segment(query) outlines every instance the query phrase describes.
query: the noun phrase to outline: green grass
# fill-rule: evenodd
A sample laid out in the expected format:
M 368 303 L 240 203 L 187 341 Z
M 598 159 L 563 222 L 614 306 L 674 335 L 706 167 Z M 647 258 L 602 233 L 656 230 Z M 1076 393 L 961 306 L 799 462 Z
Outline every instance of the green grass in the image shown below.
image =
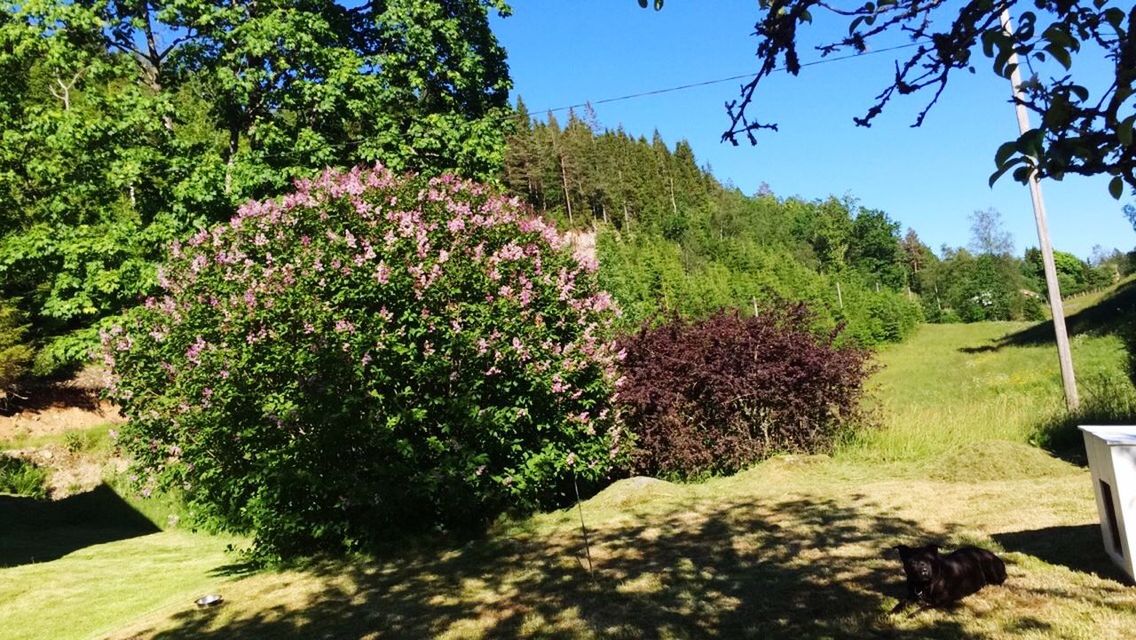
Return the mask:
M 224 549 L 230 541 L 222 538 L 171 531 L 82 546 L 64 556 L 49 562 L 23 564 L 0 570 L 0 629 L 5 640 L 31 640 L 101 637 L 141 614 L 153 615 L 172 614 L 193 605 L 191 600 L 217 584 L 216 571 L 229 561 Z
M 982 323 L 966 325 L 926 325 L 904 344 L 883 349 L 878 359 L 884 368 L 873 377 L 874 395 L 881 400 L 876 410 L 881 427 L 862 435 L 840 452 L 853 459 L 884 462 L 925 460 L 987 440 L 1029 443 L 1041 425 L 1066 413 L 1055 346 L 1047 345 L 997 346 L 1001 339 L 1030 327 L 1021 323 Z M 1116 394 L 1132 393 L 1132 385 L 1124 375 L 1127 353 L 1119 336 L 1075 335 L 1071 342 L 1079 386 L 1089 402 L 1107 380 Z
M 0 453 L 0 494 L 8 494 L 36 498 L 44 498 L 47 494 L 46 482 L 47 478 L 47 472 L 30 461 Z
M 189 606 L 142 616 L 112 635 L 116 638 L 390 638 L 610 637 L 617 638 L 812 638 L 827 637 L 950 638 L 1011 637 L 1120 638 L 1136 624 L 1136 594 L 1117 582 L 1101 551 L 1087 475 L 1075 470 L 1055 477 L 963 483 L 887 479 L 862 466 L 816 457 L 777 459 L 734 477 L 685 487 L 657 481 L 623 481 L 583 504 L 594 571 L 590 575 L 577 512 L 572 509 L 502 526 L 486 539 L 463 545 L 429 545 L 399 554 L 399 558 L 328 563 L 301 571 L 261 574 L 215 586 L 230 602 L 214 611 L 198 611 Z M 931 540 L 950 545 L 978 543 L 998 550 L 1010 564 L 1007 586 L 987 589 L 952 610 L 887 616 L 903 592 L 899 563 L 888 551 L 891 545 Z
M 578 509 L 570 509 L 502 523 L 475 541 L 421 541 L 392 556 L 320 562 L 301 569 L 245 575 L 233 572 L 224 545 L 239 541 L 172 530 L 155 532 L 151 520 L 109 488 L 92 504 L 68 503 L 65 510 L 38 502 L 0 503 L 0 549 L 7 549 L 8 568 L 0 568 L 0 628 L 19 638 L 179 639 L 184 638 L 703 638 L 1066 638 L 1096 640 L 1127 638 L 1136 626 L 1136 589 L 1124 585 L 1103 553 L 1088 471 L 1028 443 L 1070 432 L 1071 419 L 1064 415 L 1055 351 L 1030 324 L 925 326 L 911 340 L 880 352 L 881 369 L 872 380 L 880 427 L 840 446 L 831 456 L 788 456 L 768 461 L 734 476 L 685 486 L 649 479 L 622 480 L 581 505 L 591 545 L 585 550 Z M 996 550 L 1008 561 L 1007 585 L 985 589 L 952 609 L 888 615 L 903 592 L 902 570 L 890 547 L 931 541 L 945 545 L 976 544 Z M 1132 418 L 1124 331 L 1109 312 L 1136 290 L 1123 288 L 1081 308 L 1072 327 L 1074 356 L 1085 395 L 1120 418 Z M 199 611 L 191 602 L 208 591 L 225 596 L 221 607 Z
M 1136 325 L 1136 279 L 1127 279 L 1111 289 L 1080 296 L 1066 308 L 1071 347 L 1083 409 L 1072 417 L 1066 412 L 1056 349 L 1050 323 L 988 323 L 924 326 L 907 342 L 882 349 L 877 359 L 882 368 L 873 378 L 873 395 L 880 400 L 876 410 L 880 428 L 860 436 L 839 451 L 850 459 L 877 462 L 922 462 L 990 440 L 1039 444 L 1069 459 L 1080 461 L 1081 440 L 1075 424 L 1129 422 L 1136 418 L 1136 391 L 1129 376 L 1130 345 Z
M 108 453 L 115 447 L 109 432 L 118 428 L 113 422 L 106 423 L 85 429 L 71 430 L 58 433 L 32 435 L 26 432 L 19 432 L 0 436 L 0 450 L 11 449 L 32 449 L 56 446 L 72 453 Z

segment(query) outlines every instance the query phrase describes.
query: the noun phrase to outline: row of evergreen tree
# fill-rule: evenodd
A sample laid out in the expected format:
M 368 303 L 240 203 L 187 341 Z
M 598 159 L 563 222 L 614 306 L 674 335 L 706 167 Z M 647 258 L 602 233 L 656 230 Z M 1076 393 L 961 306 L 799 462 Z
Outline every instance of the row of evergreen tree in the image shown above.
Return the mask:
M 776 197 L 764 183 L 752 196 L 716 181 L 709 168 L 698 164 L 690 144 L 681 140 L 671 148 L 656 129 L 650 139 L 600 127 L 593 109 L 570 110 L 563 126 L 552 112 L 538 120 L 518 101 L 513 130 L 508 139 L 502 177 L 506 187 L 541 213 L 572 229 L 598 228 L 603 283 L 622 302 L 629 325 L 670 312 L 699 316 L 727 306 L 758 313 L 762 304 L 809 301 L 822 325 L 844 324 L 848 336 L 865 345 L 902 339 L 921 317 L 934 322 L 997 320 L 1035 320 L 1045 317 L 1045 282 L 1036 248 L 1017 258 L 996 210 L 976 211 L 972 216 L 971 249 L 943 247 L 938 255 L 911 228 L 901 234 L 901 226 L 882 211 L 862 207 L 851 197 L 811 201 Z M 1130 270 L 1125 254 L 1104 252 L 1088 261 L 1057 251 L 1058 276 L 1066 296 L 1106 286 Z
M 540 212 L 560 218 L 570 226 L 581 226 L 602 220 L 620 230 L 640 226 L 677 236 L 689 216 L 705 212 L 709 196 L 721 188 L 708 169 L 698 167 L 690 144 L 682 140 L 671 150 L 656 129 L 650 141 L 643 137 L 634 138 L 621 129 L 600 131 L 594 110 L 586 106 L 583 117 L 571 110 L 563 127 L 551 112 L 543 122 L 533 119 L 523 101 L 519 98 L 515 118 L 515 129 L 508 139 L 503 178 L 510 190 L 521 196 Z
M 601 275 L 607 288 L 622 302 L 629 326 L 670 312 L 700 317 L 725 306 L 758 313 L 763 305 L 800 301 L 811 303 L 821 327 L 845 326 L 847 335 L 863 345 L 902 339 L 920 319 L 918 299 L 909 289 L 899 224 L 880 211 L 864 209 L 852 198 L 811 201 L 778 198 L 764 185 L 752 196 L 715 180 L 708 167 L 699 166 L 689 142 L 680 141 L 671 148 L 656 130 L 650 138 L 629 136 L 623 129 L 601 130 L 590 107 L 581 116 L 570 110 L 564 127 L 551 112 L 544 120 L 535 120 L 518 100 L 516 127 L 508 139 L 503 177 L 506 186 L 539 212 L 571 228 L 598 227 Z

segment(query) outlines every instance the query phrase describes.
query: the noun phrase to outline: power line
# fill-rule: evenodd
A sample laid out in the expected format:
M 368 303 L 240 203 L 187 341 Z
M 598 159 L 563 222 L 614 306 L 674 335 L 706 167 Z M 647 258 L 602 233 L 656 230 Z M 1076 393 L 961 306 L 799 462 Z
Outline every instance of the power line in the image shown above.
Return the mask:
M 753 77 L 752 72 L 722 78 L 692 83 L 620 96 L 536 111 L 531 113 L 552 113 L 590 106 L 606 104 L 659 95 Z M 801 68 L 843 61 L 905 49 L 926 44 L 925 42 L 918 41 L 900 45 L 834 57 L 826 57 L 800 64 Z M 338 143 L 325 145 L 325 147 L 340 149 L 364 143 L 366 139 L 351 139 Z M 263 158 L 295 156 L 295 151 L 259 155 Z M 518 119 L 520 115 L 515 113 L 503 118 L 507 120 Z M 783 65 L 775 70 L 786 70 Z
M 754 73 L 751 72 L 728 77 L 652 90 L 616 97 L 608 98 L 538 111 L 532 113 L 553 113 L 583 107 L 617 102 L 669 93 L 753 77 Z M 904 44 L 870 51 L 860 52 L 843 56 L 823 58 L 800 64 L 801 68 L 842 61 L 904 49 L 922 45 L 925 42 L 912 42 Z M 786 70 L 783 66 L 775 70 Z

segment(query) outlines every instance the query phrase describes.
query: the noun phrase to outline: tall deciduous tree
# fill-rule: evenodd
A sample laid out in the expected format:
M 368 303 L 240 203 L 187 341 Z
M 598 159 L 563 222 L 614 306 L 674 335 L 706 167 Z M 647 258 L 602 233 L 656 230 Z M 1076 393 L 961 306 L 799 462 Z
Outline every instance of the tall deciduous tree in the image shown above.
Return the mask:
M 848 253 L 848 263 L 866 275 L 869 280 L 896 289 L 902 289 L 906 283 L 904 267 L 904 255 L 899 236 L 900 224 L 890 219 L 884 211 L 861 208 L 852 223 Z
M 95 321 L 132 303 L 153 285 L 158 248 L 188 229 L 229 216 L 240 200 L 277 194 L 291 179 L 328 166 L 381 162 L 393 168 L 431 174 L 447 171 L 492 180 L 502 165 L 509 82 L 504 53 L 488 27 L 488 10 L 509 11 L 503 0 L 384 0 L 349 6 L 328 0 L 36 0 L 0 3 L 0 296 L 18 296 L 42 338 L 91 329 Z M 64 359 L 81 354 L 86 348 L 77 343 Z
M 974 211 L 970 217 L 971 225 L 971 249 L 978 255 L 1008 256 L 1012 255 L 1014 246 L 1012 235 L 1004 229 L 1000 212 L 993 208 Z

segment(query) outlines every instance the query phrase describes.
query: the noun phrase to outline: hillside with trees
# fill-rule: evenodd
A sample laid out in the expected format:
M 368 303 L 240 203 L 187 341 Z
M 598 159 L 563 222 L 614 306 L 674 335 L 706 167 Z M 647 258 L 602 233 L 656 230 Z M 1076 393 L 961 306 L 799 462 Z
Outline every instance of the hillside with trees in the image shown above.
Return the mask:
M 884 212 L 863 207 L 850 197 L 812 201 L 778 197 L 763 186 L 753 196 L 715 180 L 709 167 L 699 166 L 689 142 L 681 141 L 670 147 L 657 130 L 650 139 L 631 136 L 622 129 L 601 129 L 589 108 L 582 116 L 571 110 L 563 126 L 553 113 L 542 120 L 534 119 L 519 100 L 515 129 L 508 139 L 504 177 L 506 186 L 540 213 L 572 228 L 597 228 L 601 281 L 621 303 L 628 325 L 671 313 L 700 318 L 725 307 L 759 312 L 762 307 L 787 301 L 806 301 L 816 312 L 820 328 L 845 327 L 846 337 L 866 345 L 901 340 L 921 319 L 917 296 L 907 288 L 914 276 L 905 257 L 899 225 Z
M 658 130 L 648 139 L 601 127 L 590 107 L 581 115 L 570 109 L 563 125 L 553 113 L 535 119 L 520 99 L 505 156 L 504 185 L 539 213 L 570 229 L 597 229 L 602 283 L 621 302 L 628 327 L 671 313 L 702 318 L 723 307 L 759 312 L 762 307 L 787 301 L 806 301 L 816 312 L 820 329 L 843 325 L 846 337 L 864 345 L 902 340 L 918 322 L 972 322 L 988 320 L 1039 320 L 1046 317 L 1046 293 L 1040 253 L 1033 247 L 1015 256 L 1013 239 L 1002 229 L 1001 214 L 993 209 L 974 211 L 969 217 L 972 238 L 968 247 L 941 247 L 937 252 L 883 211 L 863 207 L 851 196 L 811 201 L 774 195 L 764 184 L 752 196 L 715 180 L 710 167 L 699 165 L 687 140 L 669 146 Z M 1063 297 L 1104 288 L 1132 271 L 1132 255 L 1098 247 L 1087 261 L 1064 251 L 1056 251 L 1058 276 Z

